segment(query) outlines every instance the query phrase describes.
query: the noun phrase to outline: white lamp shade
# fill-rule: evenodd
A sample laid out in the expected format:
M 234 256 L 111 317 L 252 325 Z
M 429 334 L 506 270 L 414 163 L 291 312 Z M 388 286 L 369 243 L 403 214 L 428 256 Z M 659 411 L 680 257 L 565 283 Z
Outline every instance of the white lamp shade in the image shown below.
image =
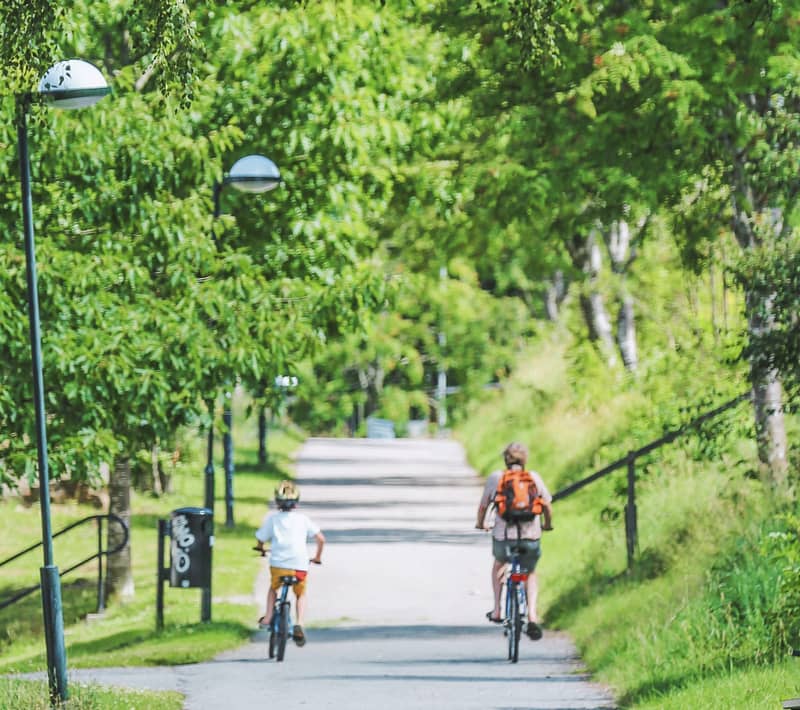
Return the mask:
M 51 67 L 42 78 L 39 84 L 39 92 L 51 99 L 55 107 L 69 109 L 81 108 L 93 105 L 110 92 L 107 82 L 100 71 L 93 65 L 88 62 L 78 59 L 73 59 L 58 62 Z
M 256 193 L 264 192 L 275 188 L 281 181 L 280 173 L 274 162 L 262 155 L 250 155 L 238 160 L 225 178 L 225 182 L 232 185 L 242 191 Z

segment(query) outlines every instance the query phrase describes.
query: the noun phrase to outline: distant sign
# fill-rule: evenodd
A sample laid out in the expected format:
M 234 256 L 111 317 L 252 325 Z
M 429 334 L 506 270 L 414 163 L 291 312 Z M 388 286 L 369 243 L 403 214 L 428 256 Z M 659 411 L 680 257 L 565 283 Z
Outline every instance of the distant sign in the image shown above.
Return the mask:
M 296 376 L 280 375 L 275 377 L 275 386 L 277 387 L 290 388 L 297 387 L 299 383 L 298 377 Z

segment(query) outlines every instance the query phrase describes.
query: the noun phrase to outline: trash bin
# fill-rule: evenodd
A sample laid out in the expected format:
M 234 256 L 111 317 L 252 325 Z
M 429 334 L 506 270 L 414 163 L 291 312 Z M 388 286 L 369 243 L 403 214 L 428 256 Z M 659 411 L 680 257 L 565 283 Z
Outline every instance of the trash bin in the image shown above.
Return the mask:
M 211 583 L 211 549 L 213 545 L 213 514 L 208 508 L 186 507 L 171 511 L 170 521 L 170 586 L 185 588 L 209 588 Z

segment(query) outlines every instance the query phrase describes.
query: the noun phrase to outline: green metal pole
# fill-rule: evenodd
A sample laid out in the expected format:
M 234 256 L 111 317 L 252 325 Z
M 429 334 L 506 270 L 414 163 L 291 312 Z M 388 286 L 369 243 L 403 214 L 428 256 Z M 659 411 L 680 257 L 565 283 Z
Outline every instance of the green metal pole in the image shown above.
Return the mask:
M 441 435 L 445 430 L 447 425 L 447 406 L 446 402 L 447 386 L 447 373 L 444 362 L 444 352 L 446 344 L 446 335 L 444 331 L 444 306 L 442 306 L 439 315 L 439 331 L 437 337 L 439 348 L 437 380 L 437 421 L 438 431 Z M 447 266 L 441 266 L 439 271 L 440 283 L 440 287 L 444 290 L 448 275 Z
M 215 474 L 213 461 L 214 435 L 213 423 L 214 407 L 213 400 L 208 400 L 207 405 L 211 417 L 211 421 L 207 435 L 207 462 L 204 470 L 205 480 L 204 506 L 213 512 L 214 511 L 215 483 Z
M 259 441 L 258 458 L 259 465 L 264 466 L 268 463 L 267 438 L 268 436 L 268 425 L 266 413 L 266 407 L 262 405 L 259 410 L 258 423 L 258 437 Z
M 164 562 L 165 558 L 164 545 L 165 538 L 168 534 L 167 529 L 167 520 L 158 519 L 157 524 L 158 539 L 157 546 L 157 558 L 156 601 L 155 607 L 156 615 L 156 630 L 161 631 L 164 625 L 164 619 L 163 608 L 165 573 Z
M 638 541 L 637 520 L 637 512 L 635 494 L 635 463 L 636 459 L 633 452 L 629 452 L 627 459 L 627 502 L 625 509 L 626 547 L 627 554 L 628 572 L 632 571 L 634 564 L 637 545 Z
M 214 405 L 213 400 L 208 400 L 207 404 L 211 417 L 207 439 L 207 464 L 205 470 L 205 508 L 211 511 L 212 527 L 213 525 L 214 503 L 214 495 L 215 491 L 214 480 L 213 451 L 213 423 Z M 212 565 L 211 552 L 209 558 L 209 586 L 202 589 L 201 598 L 201 621 L 207 622 L 212 620 L 212 595 L 211 582 L 213 569 Z
M 60 580 L 58 569 L 54 563 L 50 508 L 49 479 L 40 324 L 34 236 L 30 168 L 27 135 L 27 114 L 30 104 L 30 95 L 25 95 L 17 97 L 17 121 L 26 267 L 29 323 L 32 360 L 38 464 L 44 566 L 40 570 L 49 684 L 51 702 L 67 700 L 68 696 Z
M 233 485 L 234 471 L 233 458 L 231 392 L 224 392 L 225 397 L 223 416 L 224 429 L 222 434 L 223 452 L 223 467 L 225 479 L 225 497 L 226 511 L 225 528 L 234 528 L 233 504 L 234 505 Z M 213 215 L 215 223 L 221 214 L 221 195 L 224 183 L 215 182 L 213 189 L 213 204 L 214 210 Z
M 234 527 L 234 491 L 233 493 L 234 479 L 233 446 L 232 435 L 232 392 L 225 392 L 225 408 L 223 412 L 223 422 L 224 426 L 223 439 L 223 465 L 225 476 L 225 492 L 226 514 L 225 527 L 230 528 Z

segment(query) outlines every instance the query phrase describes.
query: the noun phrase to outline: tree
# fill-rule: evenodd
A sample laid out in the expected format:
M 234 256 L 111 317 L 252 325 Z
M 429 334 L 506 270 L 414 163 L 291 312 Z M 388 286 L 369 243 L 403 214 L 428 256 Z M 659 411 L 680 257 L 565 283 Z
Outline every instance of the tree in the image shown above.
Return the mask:
M 704 231 L 686 236 L 687 241 L 702 241 L 717 233 L 717 225 L 728 225 L 745 253 L 754 250 L 791 229 L 787 217 L 795 205 L 796 143 L 795 118 L 796 6 L 768 1 L 751 3 L 663 2 L 640 5 L 618 3 L 570 13 L 566 7 L 552 17 L 579 43 L 560 42 L 560 58 L 565 68 L 571 68 L 571 51 L 582 44 L 595 52 L 589 70 L 562 95 L 592 121 L 593 127 L 624 128 L 626 141 L 631 134 L 658 137 L 658 142 L 631 141 L 626 170 L 637 179 L 637 187 L 658 198 L 647 205 L 679 208 L 688 193 L 704 192 L 723 199 L 706 219 Z M 769 470 L 772 485 L 782 488 L 786 473 L 786 444 L 782 421 L 779 373 L 755 369 L 752 377 L 760 457 Z M 745 284 L 750 339 L 756 341 L 773 327 L 768 305 L 776 294 L 758 295 Z M 612 164 L 615 169 L 621 165 L 617 155 Z

